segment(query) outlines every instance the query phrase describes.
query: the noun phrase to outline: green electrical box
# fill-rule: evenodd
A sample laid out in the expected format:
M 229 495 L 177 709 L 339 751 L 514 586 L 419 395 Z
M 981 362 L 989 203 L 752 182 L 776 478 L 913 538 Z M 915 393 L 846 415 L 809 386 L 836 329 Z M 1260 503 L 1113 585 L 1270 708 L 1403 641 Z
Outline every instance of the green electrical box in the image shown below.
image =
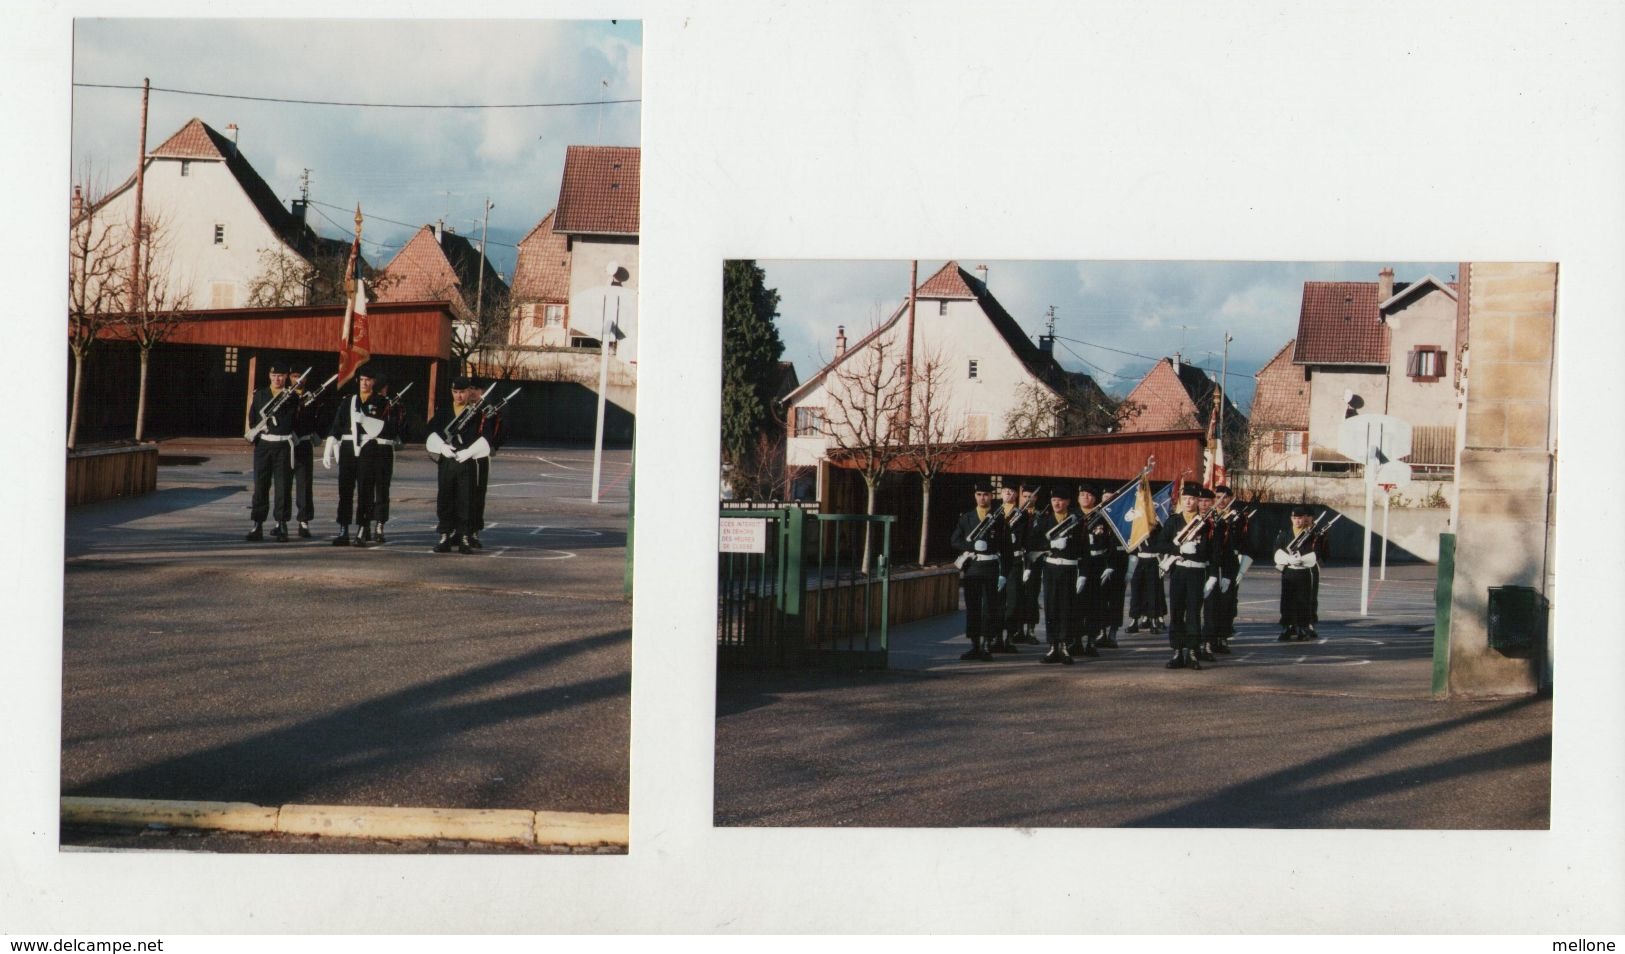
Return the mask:
M 1488 639 L 1490 648 L 1505 653 L 1521 653 L 1530 651 L 1538 644 L 1543 644 L 1546 635 L 1547 607 L 1545 597 L 1531 586 L 1502 586 L 1488 588 Z

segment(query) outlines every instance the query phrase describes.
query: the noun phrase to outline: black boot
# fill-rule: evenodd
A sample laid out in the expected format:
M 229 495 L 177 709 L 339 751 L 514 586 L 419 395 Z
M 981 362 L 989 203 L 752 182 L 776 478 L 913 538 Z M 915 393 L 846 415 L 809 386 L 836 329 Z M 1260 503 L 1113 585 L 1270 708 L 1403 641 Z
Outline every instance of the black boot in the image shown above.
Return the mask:
M 381 545 L 386 542 L 384 531 L 384 523 L 380 521 L 374 523 L 374 542 Z
M 1199 670 L 1202 668 L 1198 653 L 1193 653 L 1189 648 L 1181 651 L 1186 658 L 1186 668 L 1194 670 Z
M 1211 641 L 1198 642 L 1195 652 L 1195 657 L 1197 660 L 1209 662 L 1215 661 L 1216 658 L 1214 654 L 1209 648 Z
M 1061 656 L 1064 652 L 1064 648 L 1061 643 L 1051 643 L 1048 652 L 1039 660 L 1044 664 L 1053 664 L 1062 662 Z
M 1091 633 L 1087 639 L 1087 641 L 1082 649 L 1080 654 L 1084 656 L 1098 658 L 1100 654 L 1096 647 L 1096 639 L 1095 635 Z
M 1059 661 L 1064 664 L 1071 665 L 1075 662 L 1073 655 L 1070 650 L 1067 644 L 1063 643 L 1059 645 Z
M 307 539 L 311 537 L 308 521 L 300 520 L 298 527 L 298 537 Z
M 1184 650 L 1179 650 L 1166 662 L 1166 668 L 1173 669 L 1185 668 L 1186 662 L 1186 655 Z
M 1039 645 L 1040 643 L 1035 634 L 1035 627 L 1030 626 L 1023 626 L 1021 632 L 1015 639 L 1016 642 L 1031 645 Z
M 1149 628 L 1149 632 L 1154 633 L 1160 633 L 1164 631 L 1164 626 L 1162 618 L 1158 617 L 1152 619 Z
M 441 533 L 437 544 L 432 548 L 433 552 L 442 553 L 449 553 L 452 547 L 451 536 L 449 533 Z
M 331 541 L 332 545 L 337 546 L 348 546 L 351 542 L 351 538 L 348 525 L 341 525 L 340 531 Z
M 1080 640 L 1073 639 L 1064 641 L 1063 649 L 1067 652 L 1069 656 L 1079 654 L 1083 651 L 1083 645 Z
M 1115 637 L 1116 627 L 1110 627 L 1102 637 L 1098 640 L 1097 645 L 1100 648 L 1109 648 L 1114 649 L 1119 647 L 1118 643 Z
M 967 651 L 961 654 L 960 659 L 963 661 L 975 661 L 981 659 L 980 639 L 972 637 L 971 640 L 971 646 Z
M 1215 639 L 1213 646 L 1213 651 L 1218 654 L 1231 654 L 1231 650 L 1228 644 L 1228 638 L 1222 637 Z
M 275 524 L 273 536 L 276 542 L 288 542 L 289 538 L 286 523 L 280 521 Z
M 252 530 L 245 536 L 245 540 L 249 542 L 258 542 L 264 540 L 263 525 L 261 521 L 255 521 Z
M 1301 628 L 1297 637 L 1298 641 L 1313 641 L 1319 638 L 1312 624 Z
M 464 554 L 471 554 L 473 551 L 469 541 L 469 535 L 466 534 L 461 537 L 457 548 L 459 553 Z
M 353 542 L 354 546 L 360 547 L 369 546 L 372 542 L 371 524 L 368 522 L 363 522 L 359 527 L 359 531 Z
M 1295 627 L 1291 626 L 1286 626 L 1278 638 L 1280 642 L 1290 641 L 1294 638 L 1296 631 Z
M 1125 632 L 1130 634 L 1139 632 L 1141 628 L 1141 621 L 1139 617 L 1132 618 L 1132 620 L 1130 625 L 1126 628 Z
M 467 539 L 470 546 L 475 549 L 483 549 L 483 545 L 479 539 L 478 531 L 467 535 Z
M 1016 654 L 1020 651 L 1012 644 L 1011 635 L 1007 632 L 1001 632 L 1000 636 L 996 639 L 992 648 L 992 652 L 1002 654 Z

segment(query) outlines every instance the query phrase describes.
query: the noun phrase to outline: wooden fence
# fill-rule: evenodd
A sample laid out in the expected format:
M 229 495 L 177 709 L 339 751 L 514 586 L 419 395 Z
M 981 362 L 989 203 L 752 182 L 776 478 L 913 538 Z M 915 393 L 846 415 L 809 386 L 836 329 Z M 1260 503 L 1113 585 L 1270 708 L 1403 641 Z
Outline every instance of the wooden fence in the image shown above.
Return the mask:
M 124 496 L 130 496 L 153 492 L 157 485 L 158 444 L 145 444 L 90 448 L 68 451 L 66 471 L 66 499 L 69 506 Z

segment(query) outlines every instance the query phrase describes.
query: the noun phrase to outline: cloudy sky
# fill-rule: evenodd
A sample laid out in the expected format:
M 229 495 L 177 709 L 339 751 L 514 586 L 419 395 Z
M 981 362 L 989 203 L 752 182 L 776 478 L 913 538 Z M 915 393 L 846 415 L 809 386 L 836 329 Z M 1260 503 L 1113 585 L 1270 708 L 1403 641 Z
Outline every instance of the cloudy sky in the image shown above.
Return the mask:
M 1181 352 L 1187 361 L 1218 373 L 1222 365 L 1225 333 L 1231 334 L 1228 368 L 1230 397 L 1244 408 L 1250 406 L 1255 373 L 1294 335 L 1304 281 L 1375 281 L 1384 263 L 1393 266 L 1397 282 L 1415 281 L 1431 273 L 1444 282 L 1455 279 L 1458 263 L 1352 262 L 1324 263 L 1184 262 L 1024 262 L 966 258 L 958 261 L 968 271 L 987 263 L 989 289 L 1034 339 L 1044 328 L 1049 307 L 1055 306 L 1056 357 L 1066 369 L 1090 373 L 1109 393 L 1124 397 L 1158 358 Z M 852 341 L 906 300 L 910 266 L 908 261 L 762 261 L 767 285 L 781 294 L 779 325 L 789 359 L 804 380 L 831 358 L 837 325 L 844 324 Z M 920 260 L 919 273 L 922 282 L 945 263 Z
M 87 161 L 112 185 L 133 173 L 139 140 L 140 90 L 96 88 L 84 84 L 139 87 L 145 77 L 157 88 L 250 97 L 378 104 L 522 104 L 641 99 L 642 25 L 637 21 L 179 20 L 79 19 L 74 30 L 73 160 L 76 180 Z M 154 148 L 194 116 L 220 131 L 236 122 L 242 151 L 284 202 L 299 195 L 302 170 L 310 168 L 311 224 L 327 237 L 349 234 L 357 201 L 363 207 L 365 254 L 376 264 L 385 263 L 418 226 L 443 218 L 449 227 L 477 239 L 485 200 L 495 203 L 489 222 L 489 254 L 505 277 L 512 274 L 517 242 L 555 205 L 566 145 L 639 145 L 640 103 L 539 108 L 433 109 L 311 105 L 154 92 L 149 107 L 148 148 Z

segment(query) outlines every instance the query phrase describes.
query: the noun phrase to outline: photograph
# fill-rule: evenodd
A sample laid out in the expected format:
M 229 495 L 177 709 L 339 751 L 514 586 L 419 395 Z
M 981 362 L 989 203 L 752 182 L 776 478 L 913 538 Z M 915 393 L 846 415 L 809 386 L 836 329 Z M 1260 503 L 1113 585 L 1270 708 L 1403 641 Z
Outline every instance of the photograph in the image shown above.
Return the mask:
M 61 844 L 254 852 L 625 852 L 628 838 L 632 473 L 639 268 L 641 27 L 637 21 L 182 20 L 82 19 L 74 23 L 71 209 L 68 220 L 67 491 L 62 618 Z
M 1548 616 L 1556 488 L 1546 464 L 1556 447 L 1557 264 L 1491 262 L 1048 262 L 730 261 L 724 265 L 715 825 L 747 826 L 1547 829 L 1550 823 L 1553 685 Z

